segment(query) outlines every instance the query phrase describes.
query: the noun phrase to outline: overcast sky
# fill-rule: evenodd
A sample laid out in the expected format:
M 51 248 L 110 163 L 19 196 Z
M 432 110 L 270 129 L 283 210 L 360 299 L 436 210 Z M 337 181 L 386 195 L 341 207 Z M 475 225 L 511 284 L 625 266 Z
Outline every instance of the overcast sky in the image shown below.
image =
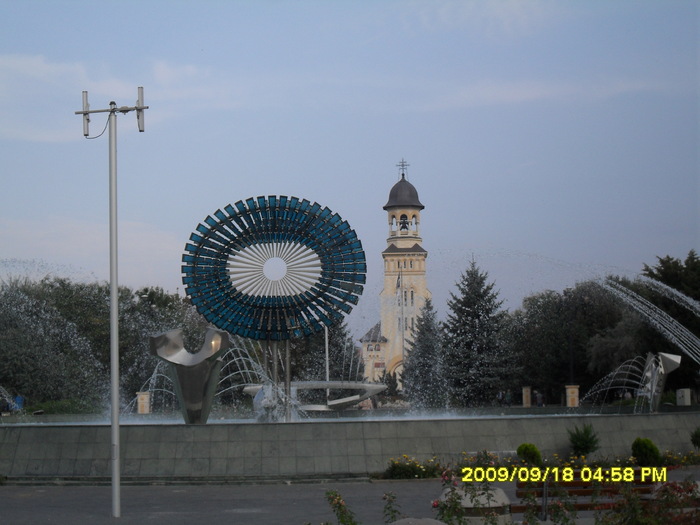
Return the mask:
M 350 320 L 354 330 L 363 331 L 376 322 L 387 230 L 384 206 L 402 158 L 410 164 L 407 174 L 423 201 L 422 232 L 428 259 L 428 283 L 439 311 L 444 314 L 447 297 L 472 257 L 487 272 L 510 310 L 519 307 L 524 296 L 608 273 L 633 275 L 664 254 L 682 258 L 699 243 L 699 3 L 695 1 L 340 1 L 0 1 L 0 276 L 48 273 L 103 280 L 109 277 L 108 137 L 85 141 L 82 135 L 81 91 L 88 90 L 91 109 L 135 104 L 138 85 L 145 89 L 146 131 L 139 134 L 134 113 L 118 116 L 118 148 L 120 283 L 135 287 L 154 285 L 182 293 L 180 260 L 186 240 L 201 220 L 226 204 L 257 195 L 295 195 L 327 206 L 348 221 L 362 241 L 368 261 L 368 286 Z M 106 113 L 92 116 L 90 133 L 97 136 L 106 125 Z

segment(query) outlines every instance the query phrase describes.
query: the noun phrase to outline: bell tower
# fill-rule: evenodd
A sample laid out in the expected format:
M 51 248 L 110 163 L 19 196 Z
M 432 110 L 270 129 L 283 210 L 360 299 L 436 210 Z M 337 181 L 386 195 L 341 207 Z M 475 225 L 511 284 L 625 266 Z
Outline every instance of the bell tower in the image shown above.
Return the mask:
M 365 361 L 365 373 L 369 380 L 377 380 L 384 372 L 388 373 L 401 372 L 404 358 L 416 321 L 425 302 L 431 295 L 426 283 L 426 261 L 428 253 L 422 246 L 422 239 L 420 231 L 421 215 L 424 205 L 420 202 L 416 188 L 406 178 L 407 163 L 402 159 L 398 166 L 400 170 L 400 180 L 390 189 L 388 201 L 383 208 L 387 213 L 388 236 L 386 249 L 382 253 L 384 265 L 384 286 L 380 296 L 381 322 L 362 339 Z

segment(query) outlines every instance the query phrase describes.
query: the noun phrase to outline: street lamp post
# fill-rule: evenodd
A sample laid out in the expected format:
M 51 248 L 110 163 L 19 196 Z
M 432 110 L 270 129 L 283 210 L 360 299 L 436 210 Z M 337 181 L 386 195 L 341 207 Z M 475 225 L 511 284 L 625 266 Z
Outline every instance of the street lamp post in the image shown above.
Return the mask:
M 136 110 L 138 127 L 140 132 L 144 131 L 143 111 L 149 107 L 143 105 L 143 88 L 138 86 L 138 98 L 135 106 L 131 107 L 123 106 L 118 108 L 115 102 L 110 102 L 109 109 L 89 110 L 87 90 L 82 92 L 83 110 L 74 112 L 83 116 L 83 135 L 89 139 L 89 130 L 90 114 L 97 113 L 109 113 L 108 119 L 109 139 L 109 179 L 110 265 L 110 352 L 111 402 L 111 458 L 112 490 L 112 516 L 116 518 L 121 516 L 120 480 L 120 447 L 119 424 L 119 340 L 118 317 L 118 256 L 117 233 L 117 137 L 116 112 L 124 114 Z

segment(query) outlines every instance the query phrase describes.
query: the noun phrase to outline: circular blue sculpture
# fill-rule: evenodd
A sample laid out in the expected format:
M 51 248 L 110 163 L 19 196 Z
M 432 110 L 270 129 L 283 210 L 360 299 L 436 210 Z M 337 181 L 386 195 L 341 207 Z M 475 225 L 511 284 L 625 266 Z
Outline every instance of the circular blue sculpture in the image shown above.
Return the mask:
M 358 300 L 365 282 L 366 262 L 361 243 L 347 222 L 327 208 L 296 197 L 270 196 L 246 199 L 224 207 L 205 219 L 190 236 L 182 260 L 183 283 L 193 305 L 213 325 L 232 334 L 254 339 L 282 340 L 318 332 L 342 319 L 342 312 L 349 313 Z

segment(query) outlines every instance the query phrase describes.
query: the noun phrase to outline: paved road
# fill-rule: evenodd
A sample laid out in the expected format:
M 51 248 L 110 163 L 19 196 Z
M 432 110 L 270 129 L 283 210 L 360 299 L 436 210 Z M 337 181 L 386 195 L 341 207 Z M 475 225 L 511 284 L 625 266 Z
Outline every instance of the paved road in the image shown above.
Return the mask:
M 215 485 L 121 486 L 121 518 L 112 518 L 111 486 L 0 486 L 0 524 L 5 525 L 89 525 L 112 524 L 135 525 L 221 524 L 242 525 L 318 525 L 324 522 L 337 523 L 325 499 L 325 492 L 332 489 L 339 491 L 361 524 L 368 525 L 384 523 L 382 512 L 384 505 L 382 494 L 394 491 L 401 512 L 413 518 L 435 518 L 431 503 L 441 492 L 440 480 L 409 480 L 404 481 L 357 481 L 345 482 L 237 485 Z M 689 476 L 700 481 L 700 467 L 668 471 L 668 480 L 682 480 Z M 512 501 L 516 501 L 513 483 L 499 484 Z
M 386 492 L 395 491 L 402 511 L 412 517 L 435 517 L 430 502 L 440 494 L 442 484 L 437 480 L 305 483 L 305 484 L 157 486 L 121 486 L 121 518 L 112 518 L 111 486 L 0 486 L 0 523 L 4 525 L 28 525 L 49 524 L 66 525 L 131 524 L 175 525 L 180 524 L 289 525 L 302 525 L 308 522 L 315 525 L 325 522 L 337 523 L 325 499 L 325 491 L 333 489 L 338 490 L 360 522 L 366 525 L 384 523 L 382 512 L 384 504 L 381 496 Z

